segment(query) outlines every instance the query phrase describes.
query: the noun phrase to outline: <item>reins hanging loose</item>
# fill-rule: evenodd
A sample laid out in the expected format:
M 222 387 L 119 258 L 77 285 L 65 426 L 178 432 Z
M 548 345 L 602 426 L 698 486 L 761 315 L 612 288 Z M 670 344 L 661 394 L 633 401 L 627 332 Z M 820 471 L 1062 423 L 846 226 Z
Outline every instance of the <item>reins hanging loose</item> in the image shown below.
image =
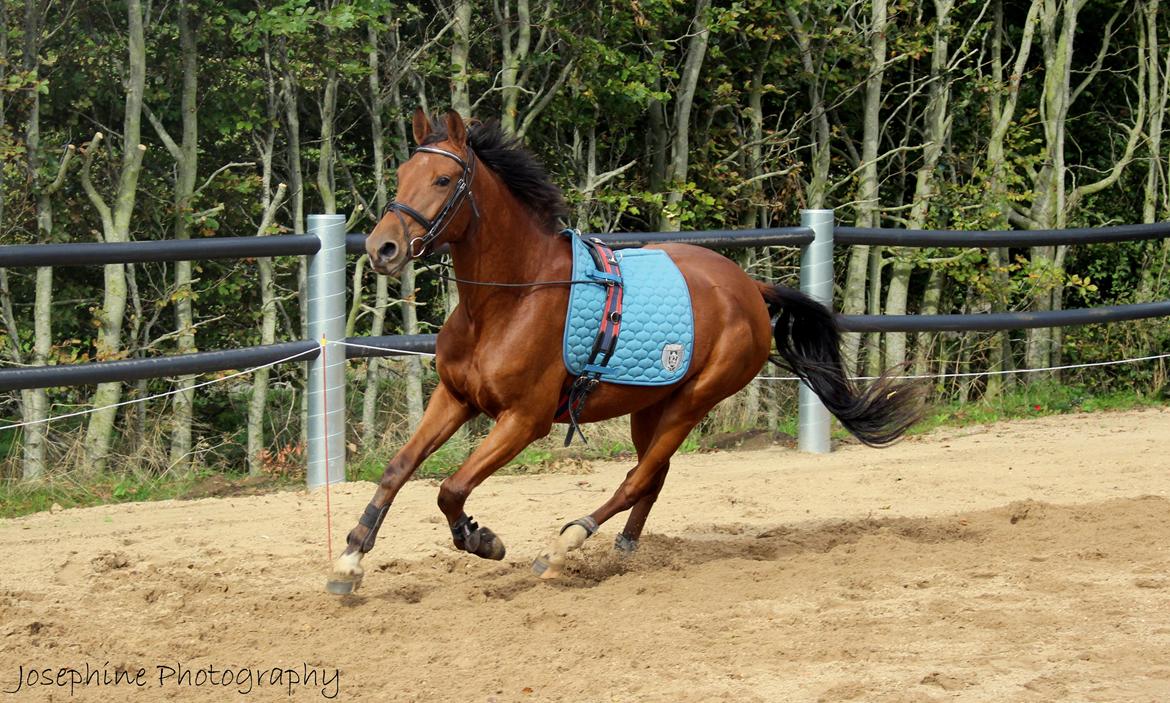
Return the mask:
M 596 285 L 598 281 L 590 279 L 579 279 L 521 282 L 478 281 L 435 272 L 433 268 L 455 269 L 451 265 L 444 262 L 433 262 L 422 272 L 443 280 L 477 286 L 511 288 L 529 288 L 559 285 L 572 285 L 591 284 Z

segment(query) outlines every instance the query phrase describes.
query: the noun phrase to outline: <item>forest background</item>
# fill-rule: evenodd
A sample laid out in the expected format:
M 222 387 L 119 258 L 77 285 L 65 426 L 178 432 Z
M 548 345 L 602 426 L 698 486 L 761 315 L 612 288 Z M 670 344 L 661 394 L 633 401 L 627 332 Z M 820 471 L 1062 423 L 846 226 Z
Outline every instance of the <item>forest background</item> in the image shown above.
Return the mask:
M 344 213 L 351 231 L 368 231 L 394 191 L 395 167 L 410 155 L 409 118 L 415 107 L 499 120 L 541 157 L 571 203 L 571 226 L 593 232 L 790 226 L 800 208 L 834 207 L 840 224 L 957 230 L 1041 229 L 1165 221 L 1170 202 L 1163 120 L 1170 94 L 1170 18 L 1158 0 L 888 0 L 791 2 L 784 0 L 527 0 L 214 2 L 210 0 L 0 0 L 0 243 L 120 241 L 304 232 L 306 213 Z M 6 366 L 61 364 L 230 348 L 305 338 L 304 260 L 292 258 L 0 271 L 0 358 Z M 16 482 L 66 476 L 79 483 L 101 476 L 184 476 L 196 471 L 296 474 L 303 457 L 303 368 L 288 364 L 167 398 L 0 434 L 0 475 Z M 1053 309 L 1170 299 L 1170 241 L 989 250 L 838 247 L 838 306 L 844 313 L 934 313 Z M 1170 324 L 1152 321 L 1014 333 L 848 335 L 847 354 L 859 375 L 903 363 L 919 374 L 1034 368 L 1163 353 L 1170 347 Z M 350 363 L 351 453 L 375 468 L 416 424 L 435 376 L 429 360 L 411 358 Z M 440 279 L 410 268 L 398 281 L 376 276 L 360 260 L 352 279 L 349 327 L 354 334 L 433 333 L 456 301 Z M 187 378 L 2 394 L 0 419 L 24 422 L 190 386 L 199 379 Z M 700 431 L 786 427 L 793 408 L 793 384 L 761 379 L 721 406 Z M 1061 387 L 1165 397 L 1166 359 L 1062 374 Z M 988 375 L 935 381 L 935 402 L 967 403 L 1005 397 L 1034 376 Z M 772 248 L 729 252 L 754 276 L 795 285 L 798 251 Z M 486 428 L 486 420 L 462 438 L 464 447 Z

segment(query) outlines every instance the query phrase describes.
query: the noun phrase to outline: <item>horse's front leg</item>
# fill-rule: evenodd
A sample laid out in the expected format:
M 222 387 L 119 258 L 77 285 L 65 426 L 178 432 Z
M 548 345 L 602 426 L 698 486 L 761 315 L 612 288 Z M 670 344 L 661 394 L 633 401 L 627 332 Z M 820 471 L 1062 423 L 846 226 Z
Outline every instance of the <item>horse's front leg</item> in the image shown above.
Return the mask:
M 466 501 L 471 492 L 489 476 L 513 458 L 529 444 L 548 433 L 552 423 L 510 412 L 501 415 L 495 426 L 484 440 L 473 452 L 458 471 L 442 482 L 437 503 L 449 522 L 455 547 L 484 558 L 499 560 L 505 556 L 505 545 L 491 530 L 476 523 L 463 511 Z
M 373 548 L 379 529 L 394 498 L 422 462 L 452 436 L 458 429 L 475 415 L 476 411 L 455 397 L 441 382 L 431 396 L 421 422 L 409 440 L 388 463 L 373 497 L 355 527 L 348 533 L 346 551 L 334 562 L 332 575 L 327 584 L 328 591 L 342 594 L 352 592 L 361 581 L 363 570 L 360 563 L 364 555 Z

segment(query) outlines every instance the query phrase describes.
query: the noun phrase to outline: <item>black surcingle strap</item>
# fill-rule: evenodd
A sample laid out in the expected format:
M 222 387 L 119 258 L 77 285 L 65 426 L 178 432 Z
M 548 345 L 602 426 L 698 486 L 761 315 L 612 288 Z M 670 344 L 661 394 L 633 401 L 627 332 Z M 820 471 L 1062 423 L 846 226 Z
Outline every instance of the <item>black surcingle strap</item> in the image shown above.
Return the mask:
M 596 269 L 587 273 L 588 278 L 607 288 L 599 330 L 583 373 L 575 379 L 564 394 L 556 418 L 566 417 L 569 427 L 563 446 L 569 446 L 575 434 L 588 443 L 579 426 L 579 418 L 589 396 L 602 381 L 602 376 L 609 370 L 607 366 L 616 348 L 621 324 L 623 293 L 624 289 L 619 261 L 611 249 L 597 238 L 585 240 Z M 572 237 L 580 237 L 576 230 L 566 230 L 565 235 Z

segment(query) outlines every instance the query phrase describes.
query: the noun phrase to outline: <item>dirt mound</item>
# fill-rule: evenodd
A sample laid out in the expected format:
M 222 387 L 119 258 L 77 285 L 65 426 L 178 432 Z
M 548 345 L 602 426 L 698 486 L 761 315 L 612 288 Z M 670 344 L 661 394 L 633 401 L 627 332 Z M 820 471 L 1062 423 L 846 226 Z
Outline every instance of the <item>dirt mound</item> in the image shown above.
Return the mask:
M 1170 473 L 1164 447 L 1170 439 L 1170 412 L 1150 411 L 1055 418 L 944 432 L 878 451 L 850 445 L 828 456 L 808 456 L 783 448 L 679 457 L 637 554 L 621 558 L 610 547 L 621 520 L 608 525 L 569 561 L 564 579 L 549 583 L 532 578 L 528 563 L 560 525 L 597 507 L 629 468 L 625 462 L 597 464 L 591 474 L 495 477 L 477 491 L 468 507 L 509 545 L 508 560 L 488 563 L 453 551 L 429 481 L 409 484 L 391 511 L 358 594 L 340 599 L 325 592 L 324 497 L 300 492 L 102 507 L 0 521 L 0 690 L 13 691 L 23 670 L 23 700 L 69 700 L 71 671 L 89 668 L 117 682 L 74 684 L 76 700 L 124 701 L 132 686 L 145 699 L 221 700 L 230 692 L 261 700 L 480 701 L 1153 701 L 1170 700 Z M 371 484 L 346 484 L 333 490 L 335 549 L 372 492 Z

